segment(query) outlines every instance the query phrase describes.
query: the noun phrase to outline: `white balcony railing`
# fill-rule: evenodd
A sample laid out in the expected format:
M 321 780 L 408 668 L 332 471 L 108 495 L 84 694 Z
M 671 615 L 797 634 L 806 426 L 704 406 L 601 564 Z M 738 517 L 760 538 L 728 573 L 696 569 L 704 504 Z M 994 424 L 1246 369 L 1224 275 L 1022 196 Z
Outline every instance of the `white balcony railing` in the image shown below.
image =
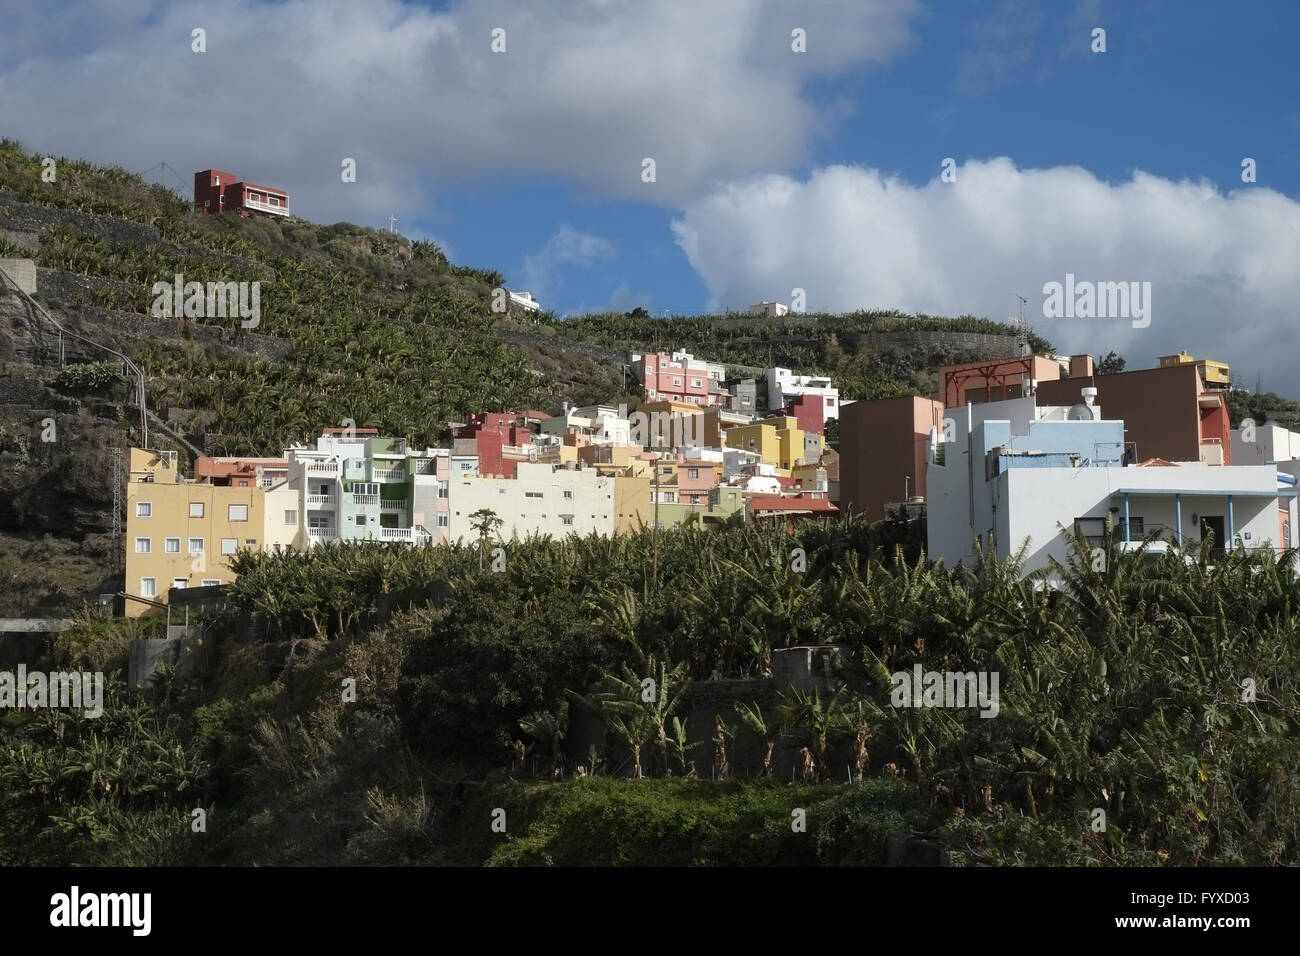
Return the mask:
M 373 475 L 374 480 L 379 481 L 405 481 L 408 476 L 404 467 L 388 469 L 375 469 Z
M 353 504 L 358 506 L 367 505 L 377 505 L 380 497 L 376 494 L 353 493 L 352 498 Z
M 289 215 L 289 210 L 287 198 L 283 205 L 271 205 L 270 203 L 248 198 L 245 198 L 243 204 L 245 208 L 257 210 L 279 215 Z
M 334 507 L 336 499 L 333 493 L 328 494 L 307 494 L 306 501 L 309 506 L 325 506 Z
M 335 461 L 333 462 L 309 462 L 306 467 L 307 474 L 312 475 L 337 475 L 339 471 L 339 463 Z
M 430 532 L 420 526 L 408 528 L 380 528 L 380 539 L 384 541 L 392 541 L 408 543 L 423 543 L 431 538 Z
M 312 526 L 307 529 L 309 539 L 313 541 L 331 540 L 337 537 L 336 526 Z

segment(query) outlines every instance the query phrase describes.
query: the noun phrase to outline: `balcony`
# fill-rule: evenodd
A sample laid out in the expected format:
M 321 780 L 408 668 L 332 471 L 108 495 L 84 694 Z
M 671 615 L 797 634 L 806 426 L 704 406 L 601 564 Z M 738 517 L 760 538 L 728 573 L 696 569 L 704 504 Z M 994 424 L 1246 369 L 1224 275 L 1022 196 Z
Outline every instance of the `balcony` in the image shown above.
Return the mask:
M 323 461 L 319 462 L 309 462 L 306 466 L 306 473 L 309 475 L 316 475 L 337 476 L 339 472 L 339 463 L 336 461 Z
M 408 528 L 380 528 L 380 540 L 412 544 L 418 544 L 428 542 L 432 537 L 430 533 L 421 526 Z
M 374 469 L 373 476 L 373 480 L 378 481 L 404 481 L 408 478 L 405 466 L 393 468 L 383 469 L 378 468 Z
M 307 494 L 306 501 L 308 507 L 334 507 L 336 503 L 335 495 L 331 493 L 327 494 Z
M 379 503 L 379 496 L 376 494 L 352 493 L 352 503 L 357 506 L 376 505 Z
M 272 205 L 268 202 L 245 198 L 243 202 L 243 208 L 269 213 L 274 215 L 289 216 L 289 210 L 287 197 L 285 197 L 282 205 Z
M 1221 439 L 1215 438 L 1201 439 L 1199 460 L 1202 464 L 1223 466 L 1224 462 L 1224 453 Z
M 332 525 L 326 526 L 309 526 L 307 530 L 308 536 L 310 541 L 318 543 L 323 541 L 332 540 L 337 537 L 337 531 L 336 526 Z

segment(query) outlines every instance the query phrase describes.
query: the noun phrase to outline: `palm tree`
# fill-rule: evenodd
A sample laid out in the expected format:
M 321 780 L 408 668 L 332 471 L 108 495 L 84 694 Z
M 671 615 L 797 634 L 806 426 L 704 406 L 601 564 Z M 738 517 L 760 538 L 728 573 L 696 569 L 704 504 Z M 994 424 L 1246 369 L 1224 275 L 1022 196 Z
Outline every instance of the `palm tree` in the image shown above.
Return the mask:
M 484 508 L 470 514 L 471 526 L 479 534 L 480 571 L 484 570 L 486 547 L 491 535 L 505 523 L 492 509 Z

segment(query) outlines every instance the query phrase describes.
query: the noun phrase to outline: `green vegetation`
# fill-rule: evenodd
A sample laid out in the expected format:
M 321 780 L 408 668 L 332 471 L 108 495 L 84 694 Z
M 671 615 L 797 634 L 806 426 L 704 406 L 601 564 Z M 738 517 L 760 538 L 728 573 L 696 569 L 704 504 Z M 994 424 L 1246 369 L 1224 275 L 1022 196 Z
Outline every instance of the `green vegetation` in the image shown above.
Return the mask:
M 928 562 L 886 525 L 847 520 L 825 525 L 681 531 L 660 539 L 660 590 L 651 589 L 651 536 L 512 544 L 504 572 L 479 571 L 477 546 L 412 549 L 374 544 L 329 547 L 307 554 L 241 555 L 228 618 L 212 625 L 223 639 L 215 668 L 200 681 L 168 681 L 150 702 L 117 698 L 99 723 L 61 713 L 8 712 L 0 766 L 0 839 L 13 863 L 72 860 L 232 863 L 879 863 L 888 833 L 923 833 L 947 846 L 958 864 L 1274 864 L 1300 861 L 1300 826 L 1290 804 L 1300 782 L 1296 582 L 1284 560 L 1255 552 L 1148 559 L 1114 551 L 1098 572 L 1084 541 L 1056 591 L 1021 580 L 1016 560 L 951 570 Z M 998 672 L 1000 712 L 890 706 L 890 674 L 921 663 L 926 670 Z M 831 642 L 847 649 L 838 692 L 765 692 L 762 677 L 777 647 Z M 691 689 L 713 676 L 754 679 L 755 696 L 685 732 Z M 86 624 L 59 644 L 59 661 L 105 661 L 121 650 L 103 625 Z M 793 787 L 770 770 L 770 745 L 808 750 L 809 776 Z M 589 720 L 605 726 L 604 742 L 583 753 L 573 733 Z M 190 833 L 187 812 L 208 808 L 209 832 Z M 507 808 L 507 835 L 488 829 L 492 807 Z M 795 544 L 808 550 L 806 573 L 788 571 Z M 807 810 L 807 834 L 791 831 L 791 807 Z M 639 696 L 649 675 L 658 687 L 652 702 Z M 1104 833 L 1091 828 L 1096 809 L 1107 812 Z M 339 691 L 355 680 L 355 700 Z

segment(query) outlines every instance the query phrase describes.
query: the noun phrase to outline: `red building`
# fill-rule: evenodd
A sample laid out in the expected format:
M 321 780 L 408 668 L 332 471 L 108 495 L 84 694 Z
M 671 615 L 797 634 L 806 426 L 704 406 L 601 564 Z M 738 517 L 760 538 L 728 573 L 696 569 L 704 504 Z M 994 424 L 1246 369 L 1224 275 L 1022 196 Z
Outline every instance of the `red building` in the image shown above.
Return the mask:
M 240 181 L 232 174 L 220 170 L 210 169 L 195 174 L 194 199 L 196 208 L 212 214 L 229 211 L 238 212 L 242 217 L 257 212 L 285 218 L 290 214 L 288 193 L 283 190 Z
M 454 438 L 462 440 L 474 440 L 479 461 L 478 474 L 486 476 L 515 477 L 517 461 L 530 459 L 524 448 L 533 444 L 533 434 L 526 423 L 525 416 L 513 413 L 473 413 L 467 424 L 455 431 Z
M 825 428 L 825 414 L 826 404 L 822 396 L 815 394 L 803 394 L 795 397 L 781 410 L 781 414 L 793 417 L 797 420 L 799 428 L 807 433 L 824 434 Z

